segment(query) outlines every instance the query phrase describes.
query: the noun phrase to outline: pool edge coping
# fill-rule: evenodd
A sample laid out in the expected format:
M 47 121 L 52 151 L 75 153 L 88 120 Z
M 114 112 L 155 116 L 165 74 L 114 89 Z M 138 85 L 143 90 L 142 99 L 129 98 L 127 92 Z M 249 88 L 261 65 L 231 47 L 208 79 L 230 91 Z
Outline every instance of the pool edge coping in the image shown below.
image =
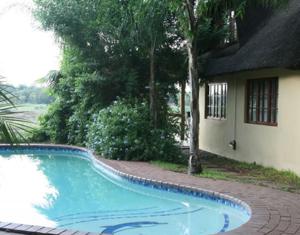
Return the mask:
M 154 185 L 159 185 L 164 186 L 168 189 L 181 189 L 187 191 L 192 195 L 194 193 L 202 193 L 215 198 L 222 199 L 226 200 L 244 209 L 248 213 L 250 217 L 248 221 L 237 228 L 233 230 L 223 232 L 224 235 L 241 228 L 247 224 L 252 221 L 253 212 L 250 206 L 244 201 L 232 196 L 214 191 L 205 189 L 200 187 L 196 187 L 180 184 L 176 184 L 171 182 L 165 181 L 161 181 L 129 174 L 116 169 L 101 161 L 102 157 L 97 155 L 91 150 L 87 148 L 76 146 L 71 145 L 51 144 L 38 144 L 35 143 L 31 144 L 24 144 L 14 145 L 4 144 L 0 144 L 0 149 L 5 147 L 10 148 L 18 147 L 39 148 L 63 148 L 71 150 L 79 150 L 88 154 L 91 156 L 92 163 L 95 164 L 95 162 L 115 174 L 132 182 L 135 180 L 140 184 L 146 183 Z M 72 230 L 60 228 L 55 228 L 39 226 L 22 224 L 5 222 L 0 222 L 0 231 L 10 232 L 24 234 L 39 234 L 43 235 L 47 234 L 52 235 L 72 235 L 70 234 L 79 235 L 93 235 L 97 234 L 104 235 L 109 235 L 107 234 L 101 233 L 85 232 L 77 230 Z M 205 198 L 201 196 L 197 196 L 195 197 Z M 216 202 L 223 204 L 227 204 L 222 202 Z M 212 200 L 211 198 L 206 200 Z

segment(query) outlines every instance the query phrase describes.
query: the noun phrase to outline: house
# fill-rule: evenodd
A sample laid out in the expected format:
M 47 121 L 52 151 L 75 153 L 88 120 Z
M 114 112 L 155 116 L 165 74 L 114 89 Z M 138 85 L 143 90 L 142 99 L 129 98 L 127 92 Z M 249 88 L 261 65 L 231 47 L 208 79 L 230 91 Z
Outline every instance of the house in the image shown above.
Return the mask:
M 208 60 L 206 75 L 208 79 L 208 83 L 200 88 L 200 149 L 216 154 L 241 161 L 252 162 L 280 169 L 291 170 L 300 176 L 300 17 L 300 0 L 290 0 L 288 6 L 275 10 L 260 8 L 255 8 L 248 11 L 242 21 L 236 23 L 239 39 L 238 43 L 217 52 Z

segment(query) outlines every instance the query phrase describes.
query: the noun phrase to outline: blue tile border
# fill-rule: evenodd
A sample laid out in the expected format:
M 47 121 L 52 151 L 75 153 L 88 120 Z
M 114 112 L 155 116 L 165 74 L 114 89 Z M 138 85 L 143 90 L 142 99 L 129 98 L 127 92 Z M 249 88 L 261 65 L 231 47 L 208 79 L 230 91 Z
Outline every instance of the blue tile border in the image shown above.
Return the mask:
M 0 145 L 0 153 L 10 153 L 12 152 L 17 154 L 24 153 L 27 151 L 32 150 L 39 152 L 47 151 L 51 151 L 58 152 L 56 151 L 67 153 L 81 153 L 85 154 L 88 153 L 88 150 L 78 147 L 65 146 L 59 145 L 18 145 L 14 146 L 4 145 Z
M 103 167 L 117 175 L 130 182 L 148 187 L 154 188 L 160 190 L 168 191 L 182 194 L 190 196 L 209 200 L 229 206 L 235 209 L 241 210 L 241 211 L 246 213 L 250 217 L 252 213 L 250 206 L 244 202 L 240 200 L 230 196 L 223 194 L 198 188 L 181 185 L 172 184 L 167 182 L 153 180 L 139 177 L 127 174 L 117 170 L 96 159 L 97 163 Z

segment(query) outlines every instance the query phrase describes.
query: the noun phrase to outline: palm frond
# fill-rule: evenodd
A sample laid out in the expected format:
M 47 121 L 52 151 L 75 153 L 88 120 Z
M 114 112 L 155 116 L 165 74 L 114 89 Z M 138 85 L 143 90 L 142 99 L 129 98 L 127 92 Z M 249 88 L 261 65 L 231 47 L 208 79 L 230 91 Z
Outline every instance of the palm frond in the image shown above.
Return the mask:
M 15 144 L 26 141 L 24 134 L 32 131 L 34 129 L 31 127 L 32 123 L 31 122 L 17 116 L 23 113 L 16 110 L 17 106 L 14 104 L 14 100 L 18 98 L 13 94 L 12 89 L 8 85 L 4 84 L 3 79 L 0 79 L 0 142 L 5 143 Z
M 50 87 L 55 87 L 55 86 L 59 81 L 62 76 L 60 72 L 60 71 L 55 70 L 51 70 L 47 75 L 39 80 L 41 83 L 45 83 Z

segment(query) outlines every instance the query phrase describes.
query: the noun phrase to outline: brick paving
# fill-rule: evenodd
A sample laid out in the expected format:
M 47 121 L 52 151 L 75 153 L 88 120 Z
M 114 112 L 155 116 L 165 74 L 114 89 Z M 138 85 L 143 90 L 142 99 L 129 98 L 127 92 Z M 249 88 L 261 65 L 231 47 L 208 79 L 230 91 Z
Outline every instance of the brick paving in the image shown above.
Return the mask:
M 173 184 L 177 184 L 200 188 L 214 191 L 234 197 L 235 197 L 247 203 L 252 208 L 252 216 L 249 222 L 237 229 L 226 233 L 221 233 L 224 235 L 262 235 L 266 234 L 271 235 L 291 235 L 300 234 L 300 194 L 295 194 L 249 184 L 244 184 L 235 182 L 207 179 L 191 176 L 185 174 L 167 171 L 155 166 L 148 164 L 150 163 L 136 162 L 112 161 L 111 160 L 101 159 L 102 162 L 124 173 L 154 180 L 167 182 Z

